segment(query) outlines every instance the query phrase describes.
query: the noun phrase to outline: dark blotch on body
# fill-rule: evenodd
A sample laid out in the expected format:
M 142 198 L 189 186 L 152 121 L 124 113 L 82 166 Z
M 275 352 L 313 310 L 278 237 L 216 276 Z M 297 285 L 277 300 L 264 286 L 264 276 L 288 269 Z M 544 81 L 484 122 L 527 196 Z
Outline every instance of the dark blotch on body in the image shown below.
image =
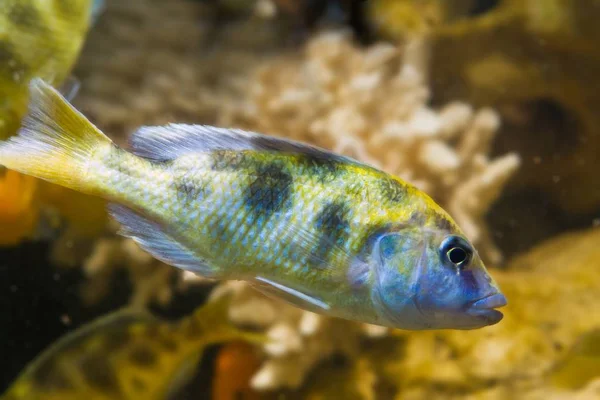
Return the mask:
M 207 196 L 211 194 L 207 184 L 194 180 L 187 176 L 184 175 L 180 177 L 175 179 L 173 183 L 175 189 L 179 200 L 186 202 L 191 202 L 201 200 Z
M 400 203 L 405 201 L 408 193 L 407 188 L 403 185 L 395 180 L 390 178 L 391 179 L 382 179 L 379 186 L 385 199 L 393 203 Z
M 292 188 L 293 178 L 290 173 L 286 171 L 285 167 L 275 162 L 267 162 L 257 167 L 255 173 L 250 174 L 254 180 L 249 184 L 245 192 L 245 205 L 255 214 L 263 216 L 269 216 L 274 213 L 283 210 L 291 205 Z
M 437 228 L 441 230 L 450 232 L 453 228 L 453 225 L 450 220 L 442 215 L 438 214 L 436 214 L 434 223 Z
M 303 167 L 307 174 L 317 177 L 320 182 L 330 182 L 340 176 L 344 170 L 343 166 L 340 161 L 334 158 L 315 155 L 300 154 L 296 158 L 296 160 L 301 167 Z
M 309 174 L 317 176 L 322 180 L 326 181 L 336 177 L 339 172 L 344 170 L 340 166 L 345 162 L 351 162 L 344 157 L 316 147 L 305 144 L 301 144 L 277 138 L 272 138 L 264 136 L 258 136 L 251 139 L 251 143 L 259 150 L 263 150 L 290 154 L 294 156 L 296 161 L 302 166 L 306 168 Z
M 131 362 L 137 366 L 144 367 L 152 367 L 157 361 L 157 357 L 153 350 L 147 346 L 137 345 L 130 351 L 129 358 Z
M 339 201 L 327 204 L 319 214 L 316 220 L 316 227 L 321 233 L 321 237 L 315 251 L 313 261 L 320 264 L 328 259 L 331 252 L 336 246 L 342 246 L 347 240 L 349 236 L 350 224 L 348 220 L 349 207 L 346 203 Z
M 44 26 L 41 18 L 38 11 L 32 6 L 24 2 L 22 3 L 14 3 L 12 7 L 9 8 L 8 13 L 8 17 L 13 23 L 21 28 L 25 28 L 29 30 L 34 30 L 38 32 L 46 30 Z
M 80 361 L 80 369 L 86 381 L 90 386 L 102 391 L 115 393 L 119 391 L 119 384 L 114 371 L 108 361 L 105 354 L 92 354 L 85 354 Z
M 413 211 L 415 212 L 412 212 L 408 222 L 410 226 L 411 225 L 418 226 L 422 226 L 424 225 L 426 221 L 426 217 L 423 213 L 418 211 Z
M 215 171 L 236 171 L 240 169 L 251 168 L 255 159 L 244 152 L 236 151 L 215 151 L 211 153 L 211 169 Z

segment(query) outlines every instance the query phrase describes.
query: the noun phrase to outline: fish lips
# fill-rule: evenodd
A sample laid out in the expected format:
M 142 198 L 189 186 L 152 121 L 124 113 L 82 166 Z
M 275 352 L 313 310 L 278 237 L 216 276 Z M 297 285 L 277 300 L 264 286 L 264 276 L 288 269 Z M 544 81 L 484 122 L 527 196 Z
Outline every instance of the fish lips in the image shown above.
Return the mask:
M 477 300 L 476 300 L 470 304 L 466 310 L 468 314 L 480 319 L 485 320 L 489 325 L 495 324 L 502 320 L 504 314 L 496 309 L 507 305 L 507 298 L 501 293 L 495 293 Z

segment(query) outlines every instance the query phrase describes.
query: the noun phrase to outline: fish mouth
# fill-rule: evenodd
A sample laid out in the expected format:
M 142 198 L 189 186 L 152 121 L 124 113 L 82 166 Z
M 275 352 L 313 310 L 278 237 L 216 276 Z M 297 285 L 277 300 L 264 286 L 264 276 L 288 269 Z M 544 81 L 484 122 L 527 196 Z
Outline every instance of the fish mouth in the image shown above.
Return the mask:
M 495 309 L 508 305 L 507 304 L 507 298 L 501 293 L 495 293 L 477 300 L 476 300 L 469 305 L 467 310 L 469 314 L 482 319 L 486 321 L 487 323 L 492 324 L 498 323 L 503 317 L 503 313 Z

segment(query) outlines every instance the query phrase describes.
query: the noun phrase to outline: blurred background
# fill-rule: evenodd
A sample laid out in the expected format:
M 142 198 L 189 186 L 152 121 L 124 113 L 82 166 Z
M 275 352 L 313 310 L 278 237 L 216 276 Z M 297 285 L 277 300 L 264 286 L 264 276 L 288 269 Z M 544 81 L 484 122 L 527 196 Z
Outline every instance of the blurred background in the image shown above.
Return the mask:
M 0 0 L 0 140 L 14 135 L 26 110 L 28 81 L 38 75 L 72 97 L 72 103 L 115 141 L 126 146 L 128 136 L 139 126 L 183 122 L 240 128 L 309 142 L 367 162 L 416 184 L 447 210 L 474 243 L 509 300 L 502 323 L 474 331 L 397 331 L 319 316 L 262 296 L 242 282 L 209 282 L 157 262 L 130 241 L 116 235 L 117 225 L 107 217 L 104 202 L 0 168 L 0 391 L 7 399 L 262 399 L 600 399 L 600 113 L 596 110 L 600 100 L 600 0 L 177 0 Z M 135 332 L 161 332 L 162 346 Z M 193 336 L 181 334 L 195 321 L 203 321 Z M 136 362 L 120 356 L 141 353 Z

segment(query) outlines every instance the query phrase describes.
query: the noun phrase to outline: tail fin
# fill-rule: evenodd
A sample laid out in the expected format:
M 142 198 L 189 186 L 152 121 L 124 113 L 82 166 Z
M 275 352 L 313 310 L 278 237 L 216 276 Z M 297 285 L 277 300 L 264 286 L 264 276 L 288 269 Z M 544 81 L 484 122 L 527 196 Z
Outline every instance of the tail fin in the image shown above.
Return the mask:
M 88 164 L 95 150 L 102 146 L 108 145 L 112 142 L 89 121 L 62 97 L 57 91 L 40 79 L 36 78 L 30 82 L 30 100 L 28 113 L 24 119 L 18 135 L 0 144 L 0 164 L 10 169 L 76 190 L 87 191 L 86 177 Z

